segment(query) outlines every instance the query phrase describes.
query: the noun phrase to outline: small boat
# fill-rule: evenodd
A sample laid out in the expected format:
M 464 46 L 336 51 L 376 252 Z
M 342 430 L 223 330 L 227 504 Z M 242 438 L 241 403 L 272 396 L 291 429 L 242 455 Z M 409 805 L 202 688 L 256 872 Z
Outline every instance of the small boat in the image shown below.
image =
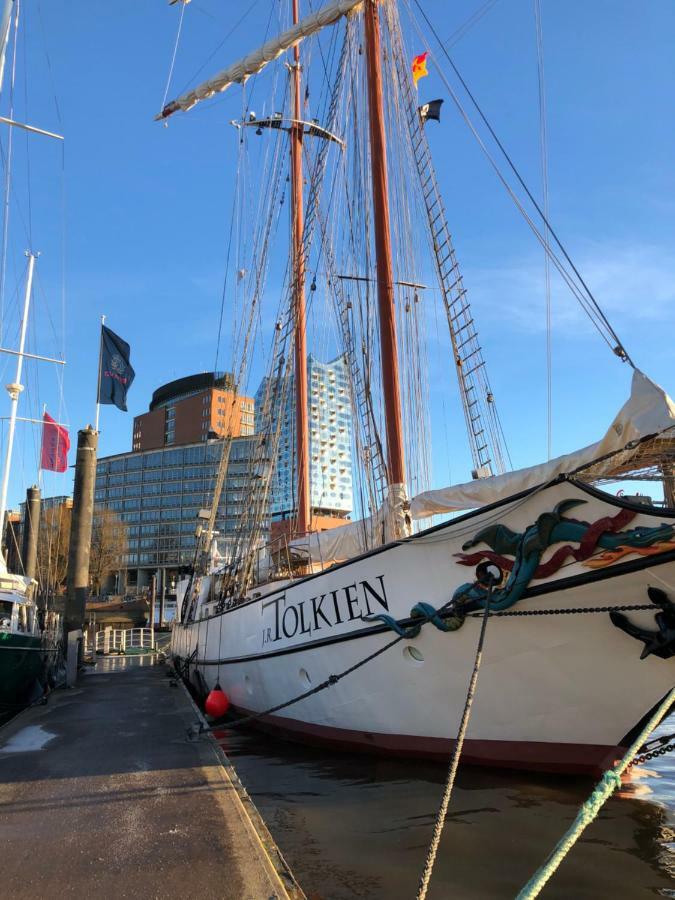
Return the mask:
M 675 682 L 675 504 L 673 500 L 675 405 L 665 392 L 634 366 L 631 395 L 598 443 L 526 469 L 507 471 L 494 399 L 440 197 L 394 0 L 335 0 L 301 20 L 295 1 L 291 26 L 239 61 L 165 106 L 158 118 L 165 119 L 250 78 L 289 50 L 287 104 L 281 112 L 259 117 L 250 109 L 236 123 L 243 154 L 251 133 L 272 135 L 275 142 L 255 223 L 260 241 L 250 266 L 238 269 L 245 290 L 235 383 L 245 389 L 263 276 L 269 263 L 267 214 L 278 215 L 277 183 L 284 185 L 280 139 L 290 143 L 290 271 L 275 332 L 259 422 L 259 453 L 251 466 L 238 535 L 215 568 L 208 563 L 230 450 L 226 439 L 212 507 L 201 534 L 193 573 L 183 584 L 172 639 L 172 656 L 195 686 L 206 692 L 220 685 L 238 712 L 255 716 L 256 725 L 299 740 L 369 752 L 447 759 L 457 735 L 483 616 L 488 614 L 487 641 L 463 757 L 469 763 L 567 773 L 594 773 L 621 757 L 644 719 Z M 350 377 L 358 462 L 367 468 L 360 520 L 319 531 L 310 497 L 305 289 L 312 235 L 316 237 Z M 424 386 L 414 342 L 419 292 L 425 290 L 411 255 L 418 235 L 411 227 L 413 203 L 426 212 L 430 250 L 450 332 L 451 347 L 475 469 L 470 482 L 439 489 L 411 490 L 428 438 L 415 410 Z M 295 506 L 291 528 L 275 542 L 269 540 L 269 499 L 280 449 L 280 414 L 288 390 L 295 396 Z M 330 45 L 336 78 L 326 89 L 327 125 L 306 116 L 301 87 L 300 44 L 326 29 L 341 27 L 345 36 Z M 641 478 L 663 480 L 664 505 L 606 492 L 604 484 Z M 623 364 L 633 364 L 605 317 L 598 326 Z M 578 272 L 557 257 L 575 293 L 596 304 Z M 303 199 L 303 162 L 310 140 L 320 145 L 306 166 L 310 197 Z M 375 367 L 381 366 L 381 395 L 373 401 Z M 357 126 L 343 125 L 340 112 L 352 113 Z M 397 137 L 404 146 L 398 154 L 386 144 Z M 338 156 L 332 171 L 327 161 L 329 150 Z
M 33 597 L 35 583 L 33 579 L 10 573 L 6 571 L 0 574 L 0 717 L 19 709 L 36 696 L 41 695 L 47 682 L 48 668 L 53 661 L 56 648 L 57 617 L 52 613 L 48 614 L 49 621 L 40 621 L 40 616 Z

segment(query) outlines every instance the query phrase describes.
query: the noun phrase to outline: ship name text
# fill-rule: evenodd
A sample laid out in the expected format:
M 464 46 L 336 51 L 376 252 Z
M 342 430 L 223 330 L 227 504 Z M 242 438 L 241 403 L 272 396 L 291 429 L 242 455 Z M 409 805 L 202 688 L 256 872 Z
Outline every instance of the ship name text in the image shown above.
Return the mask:
M 311 635 L 318 631 L 330 629 L 345 622 L 361 619 L 382 609 L 389 610 L 383 575 L 379 575 L 371 582 L 362 580 L 305 600 L 291 602 L 285 592 L 262 601 L 262 615 L 269 620 L 270 613 L 273 621 L 262 629 L 262 646 L 287 638 L 292 638 L 299 635 Z

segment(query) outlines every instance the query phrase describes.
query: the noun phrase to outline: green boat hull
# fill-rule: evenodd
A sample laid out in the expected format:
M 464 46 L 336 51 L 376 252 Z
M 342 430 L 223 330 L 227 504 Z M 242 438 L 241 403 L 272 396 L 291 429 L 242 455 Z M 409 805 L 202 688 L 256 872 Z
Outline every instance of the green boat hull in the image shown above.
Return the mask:
M 37 679 L 42 675 L 45 656 L 41 637 L 34 635 L 0 633 L 0 719 L 5 713 L 17 710 L 26 703 Z

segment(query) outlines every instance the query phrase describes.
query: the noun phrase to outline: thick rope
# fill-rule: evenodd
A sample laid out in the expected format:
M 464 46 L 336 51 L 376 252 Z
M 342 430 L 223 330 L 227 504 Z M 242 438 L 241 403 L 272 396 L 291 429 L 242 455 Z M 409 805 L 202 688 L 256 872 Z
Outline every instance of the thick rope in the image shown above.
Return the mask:
M 417 900 L 425 900 L 447 813 L 470 716 L 480 666 L 487 623 L 489 616 L 489 609 L 493 583 L 488 586 L 488 593 L 482 619 L 474 665 L 467 694 L 461 722 L 449 768 L 442 800 L 437 816 L 431 843 L 428 852 L 423 872 L 420 879 L 417 896 Z
M 666 716 L 675 701 L 675 687 L 668 694 L 628 750 L 622 761 L 612 769 L 605 772 L 590 796 L 582 806 L 573 823 L 560 840 L 546 861 L 535 873 L 517 895 L 517 900 L 530 900 L 538 895 L 577 841 L 585 829 L 597 816 L 605 802 L 621 784 L 621 776 L 629 766 L 651 734 Z

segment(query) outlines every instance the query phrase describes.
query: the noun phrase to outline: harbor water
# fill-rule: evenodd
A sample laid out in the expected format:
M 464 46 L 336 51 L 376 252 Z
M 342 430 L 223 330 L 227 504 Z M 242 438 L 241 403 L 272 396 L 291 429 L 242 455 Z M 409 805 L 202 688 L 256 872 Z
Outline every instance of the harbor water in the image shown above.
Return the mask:
M 445 767 L 436 763 L 340 754 L 281 741 L 255 731 L 231 731 L 219 738 L 309 900 L 352 900 L 356 898 L 399 900 L 414 898 L 446 777 Z M 593 781 L 460 767 L 428 897 L 454 899 L 513 898 L 566 830 L 593 786 Z M 675 897 L 675 754 L 640 768 L 621 792 L 610 799 L 544 891 L 547 897 L 581 900 Z M 675 731 L 675 716 L 658 733 Z

